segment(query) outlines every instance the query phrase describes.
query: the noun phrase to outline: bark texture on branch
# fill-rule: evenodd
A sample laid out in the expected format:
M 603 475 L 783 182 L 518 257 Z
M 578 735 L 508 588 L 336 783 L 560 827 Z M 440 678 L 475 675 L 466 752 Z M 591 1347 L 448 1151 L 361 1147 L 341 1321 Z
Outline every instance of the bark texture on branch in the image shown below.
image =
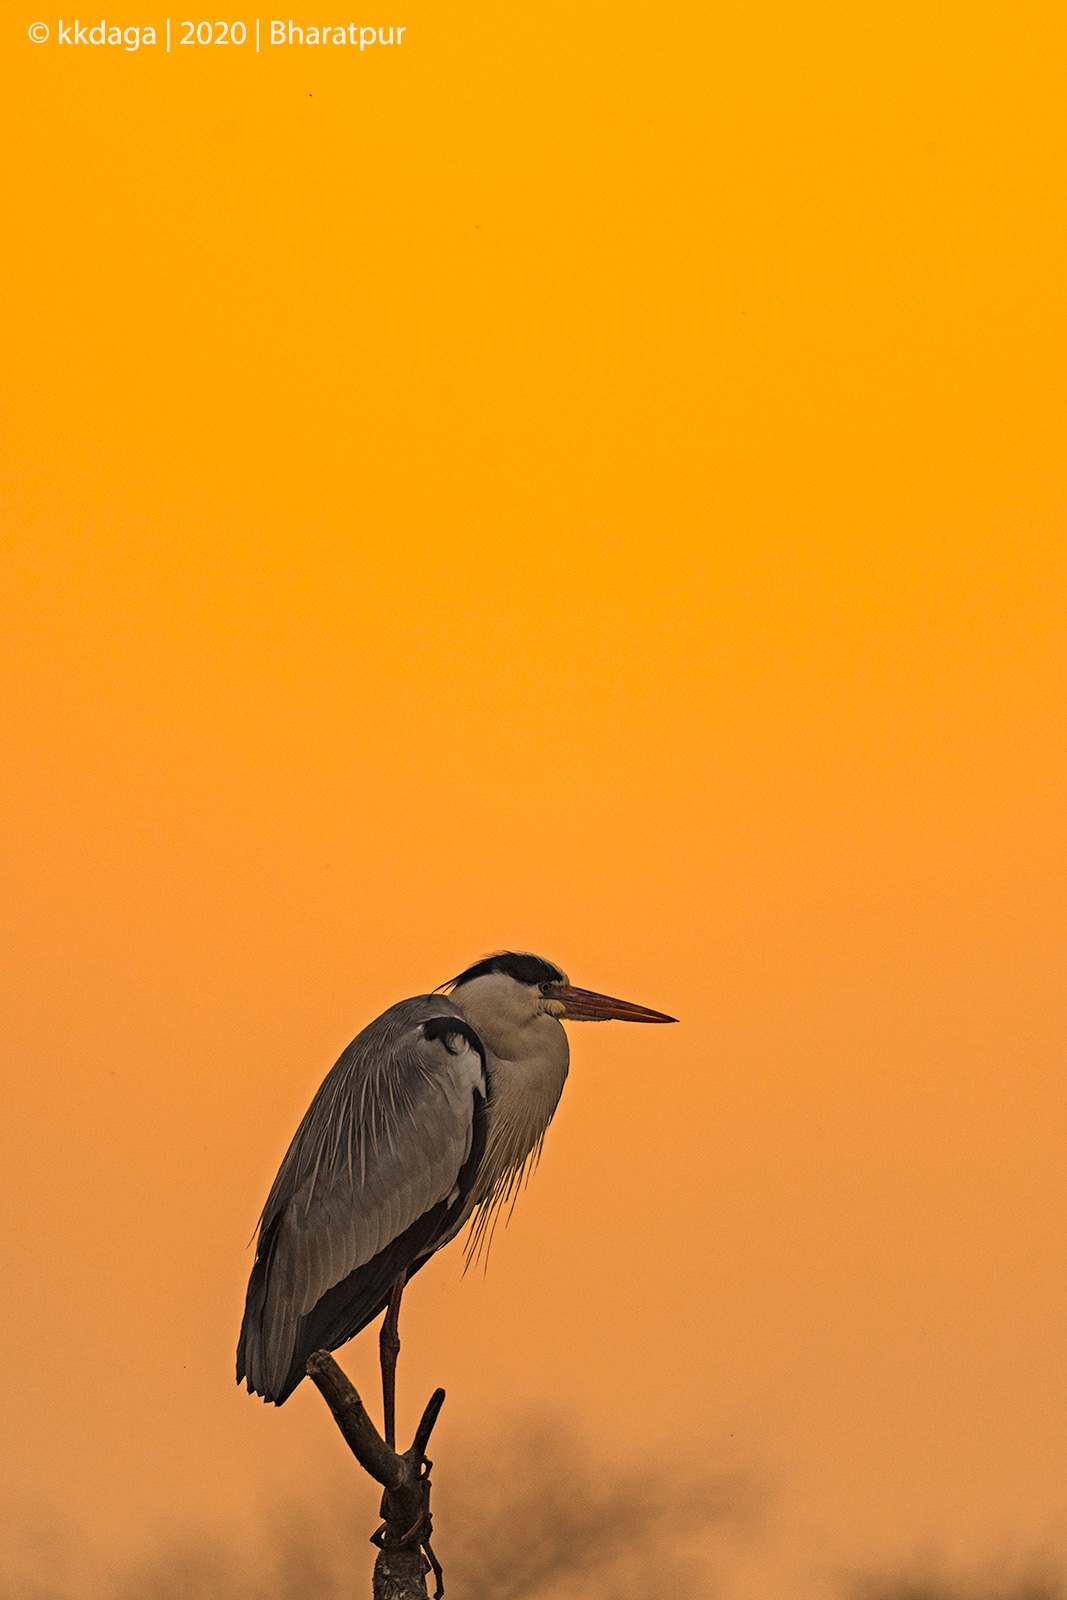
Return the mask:
M 319 1350 L 308 1360 L 307 1373 L 323 1395 L 344 1438 L 364 1470 L 384 1487 L 381 1505 L 382 1525 L 371 1540 L 380 1547 L 373 1574 L 373 1600 L 426 1600 L 426 1574 L 432 1570 L 436 1578 L 435 1600 L 444 1595 L 443 1578 L 430 1544 L 431 1531 L 429 1461 L 424 1453 L 445 1396 L 442 1389 L 436 1390 L 425 1409 L 410 1449 L 400 1455 L 383 1440 L 367 1413 L 358 1392 L 330 1354 Z

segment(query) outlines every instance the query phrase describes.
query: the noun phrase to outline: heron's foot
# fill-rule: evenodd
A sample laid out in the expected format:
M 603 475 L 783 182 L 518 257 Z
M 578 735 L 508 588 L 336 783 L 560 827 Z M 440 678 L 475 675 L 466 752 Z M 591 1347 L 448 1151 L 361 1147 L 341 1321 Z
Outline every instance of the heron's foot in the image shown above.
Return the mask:
M 435 1589 L 434 1600 L 442 1600 L 444 1593 L 443 1571 L 439 1562 L 433 1551 L 428 1536 L 421 1541 L 421 1548 L 435 1579 Z
M 430 1544 L 432 1529 L 432 1519 L 427 1506 L 422 1512 L 414 1524 L 399 1538 L 389 1538 L 389 1525 L 383 1522 L 369 1540 L 381 1550 L 407 1548 L 420 1550 L 424 1561 L 424 1571 L 433 1573 L 435 1584 L 434 1600 L 441 1600 L 444 1595 L 443 1569 Z

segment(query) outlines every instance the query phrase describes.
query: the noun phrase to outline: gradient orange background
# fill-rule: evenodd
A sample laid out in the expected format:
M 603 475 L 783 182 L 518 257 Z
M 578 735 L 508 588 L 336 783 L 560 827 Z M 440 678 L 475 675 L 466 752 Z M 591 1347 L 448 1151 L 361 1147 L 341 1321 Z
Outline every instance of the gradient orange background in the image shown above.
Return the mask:
M 241 1517 L 265 1484 L 297 1478 L 331 1426 L 313 1391 L 275 1413 L 234 1388 L 231 1362 L 258 1206 L 308 1097 L 351 1034 L 393 999 L 430 988 L 491 948 L 528 947 L 561 962 L 575 981 L 678 1014 L 677 1029 L 572 1028 L 574 1067 L 542 1167 L 482 1279 L 452 1249 L 424 1272 L 405 1305 L 401 1424 L 438 1381 L 450 1392 L 437 1453 L 474 1420 L 548 1398 L 625 1452 L 695 1440 L 773 1489 L 767 1524 L 731 1594 L 821 1595 L 843 1565 L 885 1563 L 925 1547 L 956 1560 L 1067 1544 L 1064 1140 L 1065 46 L 1061 7 L 775 1 L 647 8 L 414 4 L 344 20 L 407 24 L 401 50 L 63 50 L 26 39 L 37 12 L 8 5 L 5 36 L 4 635 L 7 731 L 2 1487 L 13 1526 L 70 1525 L 115 1552 L 192 1523 Z M 372 1394 L 374 1339 L 363 1336 L 344 1361 Z

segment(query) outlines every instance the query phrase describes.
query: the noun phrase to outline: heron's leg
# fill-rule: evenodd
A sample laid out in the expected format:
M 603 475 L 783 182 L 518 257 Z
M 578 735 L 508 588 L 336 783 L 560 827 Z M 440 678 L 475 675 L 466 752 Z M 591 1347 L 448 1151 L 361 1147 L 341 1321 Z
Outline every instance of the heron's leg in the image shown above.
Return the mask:
M 395 1374 L 400 1345 L 398 1330 L 398 1320 L 402 1295 L 406 1280 L 406 1271 L 402 1271 L 394 1283 L 388 1306 L 380 1332 L 380 1355 L 383 1389 L 384 1436 L 386 1444 L 395 1450 Z

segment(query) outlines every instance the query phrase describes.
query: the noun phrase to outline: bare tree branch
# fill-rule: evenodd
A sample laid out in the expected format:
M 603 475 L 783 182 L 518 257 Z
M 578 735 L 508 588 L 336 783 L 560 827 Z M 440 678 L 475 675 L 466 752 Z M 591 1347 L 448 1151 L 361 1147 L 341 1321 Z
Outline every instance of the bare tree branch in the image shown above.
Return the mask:
M 439 1388 L 428 1402 L 409 1450 L 399 1455 L 381 1437 L 370 1418 L 356 1389 L 329 1353 L 319 1350 L 308 1359 L 307 1372 L 322 1394 L 343 1437 L 364 1470 L 384 1487 L 381 1505 L 382 1526 L 371 1538 L 380 1547 L 373 1578 L 373 1600 L 426 1600 L 425 1574 L 432 1569 L 436 1579 L 435 1600 L 444 1594 L 443 1578 L 430 1544 L 431 1532 L 429 1461 L 424 1454 L 446 1394 Z

